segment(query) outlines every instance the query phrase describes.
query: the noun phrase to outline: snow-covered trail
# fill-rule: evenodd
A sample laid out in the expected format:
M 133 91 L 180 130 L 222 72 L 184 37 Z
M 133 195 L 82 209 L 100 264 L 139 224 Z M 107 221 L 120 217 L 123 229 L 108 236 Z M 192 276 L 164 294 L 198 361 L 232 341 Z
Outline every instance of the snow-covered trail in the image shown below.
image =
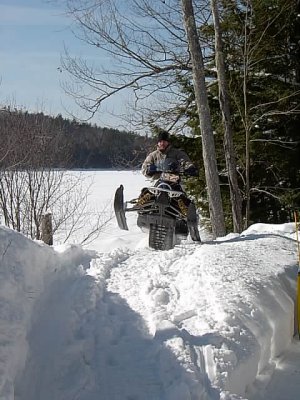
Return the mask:
M 186 241 L 169 251 L 155 251 L 146 247 L 135 250 L 118 249 L 110 253 L 100 253 L 97 257 L 75 246 L 61 254 L 43 245 L 37 245 L 19 235 L 2 233 L 2 286 L 3 300 L 15 313 L 1 314 L 2 320 L 14 335 L 5 355 L 11 352 L 18 354 L 18 345 L 22 346 L 22 360 L 27 361 L 19 368 L 9 369 L 0 356 L 0 365 L 10 385 L 4 400 L 228 400 L 240 399 L 287 400 L 275 386 L 278 381 L 284 386 L 285 374 L 290 365 L 289 361 L 294 354 L 290 343 L 293 332 L 293 302 L 295 298 L 295 274 L 297 270 L 294 240 L 275 234 L 252 234 L 228 237 L 218 241 L 209 241 L 201 245 Z M 289 382 L 295 393 L 300 392 L 300 378 L 296 358 Z M 27 296 L 29 290 L 37 293 L 34 301 Z M 25 286 L 21 278 L 22 274 L 28 275 Z M 2 342 L 7 341 L 8 336 L 1 336 L 0 351 Z M 17 253 L 16 248 L 22 248 L 22 253 Z M 12 287 L 17 295 L 12 295 Z
M 153 400 L 176 399 L 172 388 L 173 380 L 185 373 L 175 355 L 162 345 L 160 340 L 152 336 L 140 315 L 130 308 L 125 300 L 107 288 L 105 279 L 109 277 L 110 269 L 118 269 L 119 265 L 136 257 L 121 251 L 114 256 L 105 256 L 103 268 L 98 270 L 101 276 L 97 279 L 84 273 L 81 269 L 61 271 L 44 293 L 38 305 L 32 327 L 28 334 L 29 351 L 25 367 L 15 386 L 15 400 L 72 400 L 76 399 L 85 400 Z M 186 397 L 183 391 L 188 389 L 179 387 L 178 400 Z
M 82 399 L 95 400 L 100 398 L 104 400 L 122 399 L 127 400 L 144 399 L 151 400 L 164 398 L 161 392 L 162 384 L 156 368 L 156 356 L 160 351 L 147 332 L 140 317 L 127 306 L 126 302 L 117 295 L 100 288 L 93 278 L 86 276 L 68 277 L 59 283 L 55 282 L 44 297 L 31 331 L 28 336 L 29 346 L 29 357 L 22 376 L 16 386 L 15 398 L 19 400 L 67 400 Z

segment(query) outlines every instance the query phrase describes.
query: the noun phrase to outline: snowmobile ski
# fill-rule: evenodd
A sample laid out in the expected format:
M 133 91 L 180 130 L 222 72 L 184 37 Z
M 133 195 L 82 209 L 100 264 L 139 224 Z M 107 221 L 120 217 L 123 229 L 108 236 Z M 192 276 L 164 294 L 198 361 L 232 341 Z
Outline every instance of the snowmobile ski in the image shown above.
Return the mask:
M 124 230 L 128 230 L 128 227 L 125 214 L 124 205 L 124 197 L 123 193 L 124 189 L 123 185 L 119 185 L 121 186 L 116 190 L 114 200 L 114 209 L 118 225 L 120 229 Z

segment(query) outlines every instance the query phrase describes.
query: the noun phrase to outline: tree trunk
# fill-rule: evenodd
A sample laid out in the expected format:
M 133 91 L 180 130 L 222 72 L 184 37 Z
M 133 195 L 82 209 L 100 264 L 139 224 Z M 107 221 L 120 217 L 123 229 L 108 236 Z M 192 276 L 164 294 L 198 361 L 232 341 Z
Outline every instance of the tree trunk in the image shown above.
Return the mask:
M 224 129 L 224 147 L 225 157 L 228 174 L 230 193 L 232 211 L 233 225 L 234 232 L 241 232 L 243 228 L 242 213 L 242 199 L 238 185 L 236 158 L 233 140 L 233 133 L 232 129 L 229 99 L 228 92 L 225 69 L 225 65 L 222 42 L 222 36 L 219 19 L 219 15 L 217 3 L 217 0 L 211 0 L 211 7 L 214 20 L 215 40 L 215 56 L 218 80 L 219 96 L 219 100 Z
M 182 0 L 182 8 L 184 20 L 184 24 L 187 36 L 192 63 L 193 77 L 193 82 L 197 107 L 199 116 L 202 139 L 203 157 L 208 194 L 210 214 L 213 233 L 214 237 L 225 235 L 225 225 L 217 166 L 214 139 L 205 81 L 204 65 L 201 48 L 197 32 L 193 7 L 192 0 Z
M 250 224 L 250 129 L 249 116 L 248 105 L 247 88 L 249 65 L 249 57 L 250 53 L 248 39 L 249 34 L 248 31 L 248 27 L 250 22 L 248 19 L 248 7 L 246 7 L 246 11 L 244 27 L 244 40 L 243 63 L 243 89 L 244 111 L 244 118 L 245 140 L 245 197 L 246 201 L 245 220 L 245 230 Z

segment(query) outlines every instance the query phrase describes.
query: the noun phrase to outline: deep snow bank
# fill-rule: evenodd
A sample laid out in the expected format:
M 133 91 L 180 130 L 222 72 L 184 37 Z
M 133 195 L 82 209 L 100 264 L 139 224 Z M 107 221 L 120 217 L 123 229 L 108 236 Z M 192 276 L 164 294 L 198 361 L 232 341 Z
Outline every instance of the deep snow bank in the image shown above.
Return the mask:
M 42 243 L 36 243 L 20 234 L 4 227 L 0 227 L 0 396 L 1 400 L 13 400 L 15 396 L 15 383 L 18 379 L 19 374 L 23 372 L 28 352 L 28 335 L 34 323 L 37 311 L 48 287 L 61 276 L 71 271 L 72 274 L 85 274 L 82 265 L 88 266 L 91 257 L 88 252 L 84 252 L 75 246 L 72 247 L 64 253 L 60 254 Z M 46 305 L 43 313 L 50 318 Z

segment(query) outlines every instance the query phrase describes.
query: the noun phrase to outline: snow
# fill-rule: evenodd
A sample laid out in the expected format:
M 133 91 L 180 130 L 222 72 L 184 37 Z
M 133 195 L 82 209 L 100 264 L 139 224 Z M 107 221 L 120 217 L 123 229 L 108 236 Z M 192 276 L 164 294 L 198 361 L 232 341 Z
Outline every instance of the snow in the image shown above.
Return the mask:
M 64 245 L 58 243 L 52 248 L 40 242 L 35 242 L 5 227 L 0 228 L 0 400 L 215 400 L 256 399 L 288 400 L 298 398 L 300 390 L 300 344 L 295 335 L 294 306 L 296 295 L 297 265 L 297 249 L 295 225 L 290 223 L 279 225 L 254 224 L 240 235 L 230 234 L 213 242 L 201 229 L 203 243 L 199 245 L 187 238 L 170 251 L 155 251 L 147 246 L 147 235 L 135 227 L 135 215 L 129 217 L 130 231 L 119 231 L 113 219 L 96 241 L 84 247 L 71 243 Z M 127 200 L 133 198 L 146 183 L 139 173 L 96 171 L 93 191 L 90 201 L 99 205 L 112 200 L 115 189 L 123 183 Z

